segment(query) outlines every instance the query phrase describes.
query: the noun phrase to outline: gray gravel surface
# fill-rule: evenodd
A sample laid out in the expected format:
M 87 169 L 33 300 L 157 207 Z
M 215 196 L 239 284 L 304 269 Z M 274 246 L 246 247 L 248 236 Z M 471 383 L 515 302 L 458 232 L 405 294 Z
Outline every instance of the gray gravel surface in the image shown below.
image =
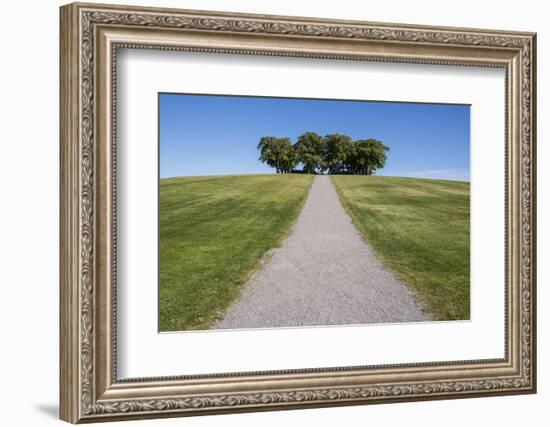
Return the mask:
M 281 246 L 271 252 L 243 290 L 241 297 L 231 306 L 215 327 L 224 329 L 378 323 L 423 321 L 431 319 L 409 288 L 398 280 L 378 260 L 370 247 L 366 244 L 346 213 L 328 176 L 316 176 L 304 207 L 290 233 Z

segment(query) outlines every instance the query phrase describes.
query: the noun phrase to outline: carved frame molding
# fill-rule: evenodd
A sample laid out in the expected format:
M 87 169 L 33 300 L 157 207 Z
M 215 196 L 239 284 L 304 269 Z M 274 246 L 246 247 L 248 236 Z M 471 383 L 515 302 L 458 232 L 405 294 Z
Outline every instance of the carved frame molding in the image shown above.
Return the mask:
M 343 21 L 85 4 L 71 4 L 61 8 L 61 314 L 61 419 L 75 422 L 320 406 L 464 397 L 506 393 L 534 393 L 536 378 L 535 303 L 535 34 Z M 507 178 L 507 256 L 506 357 L 501 360 L 474 361 L 374 367 L 359 367 L 218 375 L 188 378 L 155 378 L 120 381 L 116 378 L 116 234 L 115 136 L 116 132 L 116 50 L 121 47 L 341 59 L 504 67 L 507 73 Z

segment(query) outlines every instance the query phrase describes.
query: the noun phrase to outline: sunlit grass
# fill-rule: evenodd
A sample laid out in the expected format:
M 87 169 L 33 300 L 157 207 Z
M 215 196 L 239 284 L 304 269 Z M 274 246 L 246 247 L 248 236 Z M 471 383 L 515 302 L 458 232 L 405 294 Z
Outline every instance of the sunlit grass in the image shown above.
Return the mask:
M 451 181 L 372 176 L 333 176 L 332 180 L 343 204 L 367 242 L 371 244 L 384 264 L 396 273 L 398 277 L 412 288 L 426 305 L 436 319 L 443 320 L 470 319 L 470 183 Z
M 191 177 L 162 179 L 160 183 L 160 331 L 168 331 L 209 328 L 236 297 L 252 272 L 256 270 L 263 255 L 269 250 L 279 245 L 299 213 L 304 202 L 313 179 L 311 175 L 245 175 L 212 177 Z

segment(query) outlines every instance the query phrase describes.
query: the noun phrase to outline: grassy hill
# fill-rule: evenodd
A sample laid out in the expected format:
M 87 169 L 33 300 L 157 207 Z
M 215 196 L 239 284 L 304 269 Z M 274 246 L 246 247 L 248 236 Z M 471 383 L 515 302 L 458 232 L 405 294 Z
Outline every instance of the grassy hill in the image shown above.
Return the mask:
M 332 180 L 343 204 L 367 242 L 371 244 L 384 264 L 397 274 L 399 278 L 413 288 L 438 320 L 470 319 L 470 183 L 451 181 L 373 176 L 333 176 Z
M 280 243 L 299 214 L 313 180 L 312 175 L 243 175 L 237 176 L 169 178 L 160 180 L 160 331 L 169 331 L 208 328 L 239 293 L 241 286 L 258 266 L 262 255 Z

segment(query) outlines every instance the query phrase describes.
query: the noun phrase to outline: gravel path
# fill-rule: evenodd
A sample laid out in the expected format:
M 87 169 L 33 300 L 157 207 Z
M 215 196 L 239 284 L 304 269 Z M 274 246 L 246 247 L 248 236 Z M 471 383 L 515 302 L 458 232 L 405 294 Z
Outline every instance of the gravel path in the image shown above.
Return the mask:
M 423 310 L 411 291 L 380 263 L 369 246 L 365 243 L 342 206 L 329 176 L 316 176 L 304 207 L 289 235 L 280 247 L 272 252 L 244 289 L 242 295 L 227 311 L 224 318 L 214 327 L 226 329 L 326 325 L 424 321 L 430 318 Z

